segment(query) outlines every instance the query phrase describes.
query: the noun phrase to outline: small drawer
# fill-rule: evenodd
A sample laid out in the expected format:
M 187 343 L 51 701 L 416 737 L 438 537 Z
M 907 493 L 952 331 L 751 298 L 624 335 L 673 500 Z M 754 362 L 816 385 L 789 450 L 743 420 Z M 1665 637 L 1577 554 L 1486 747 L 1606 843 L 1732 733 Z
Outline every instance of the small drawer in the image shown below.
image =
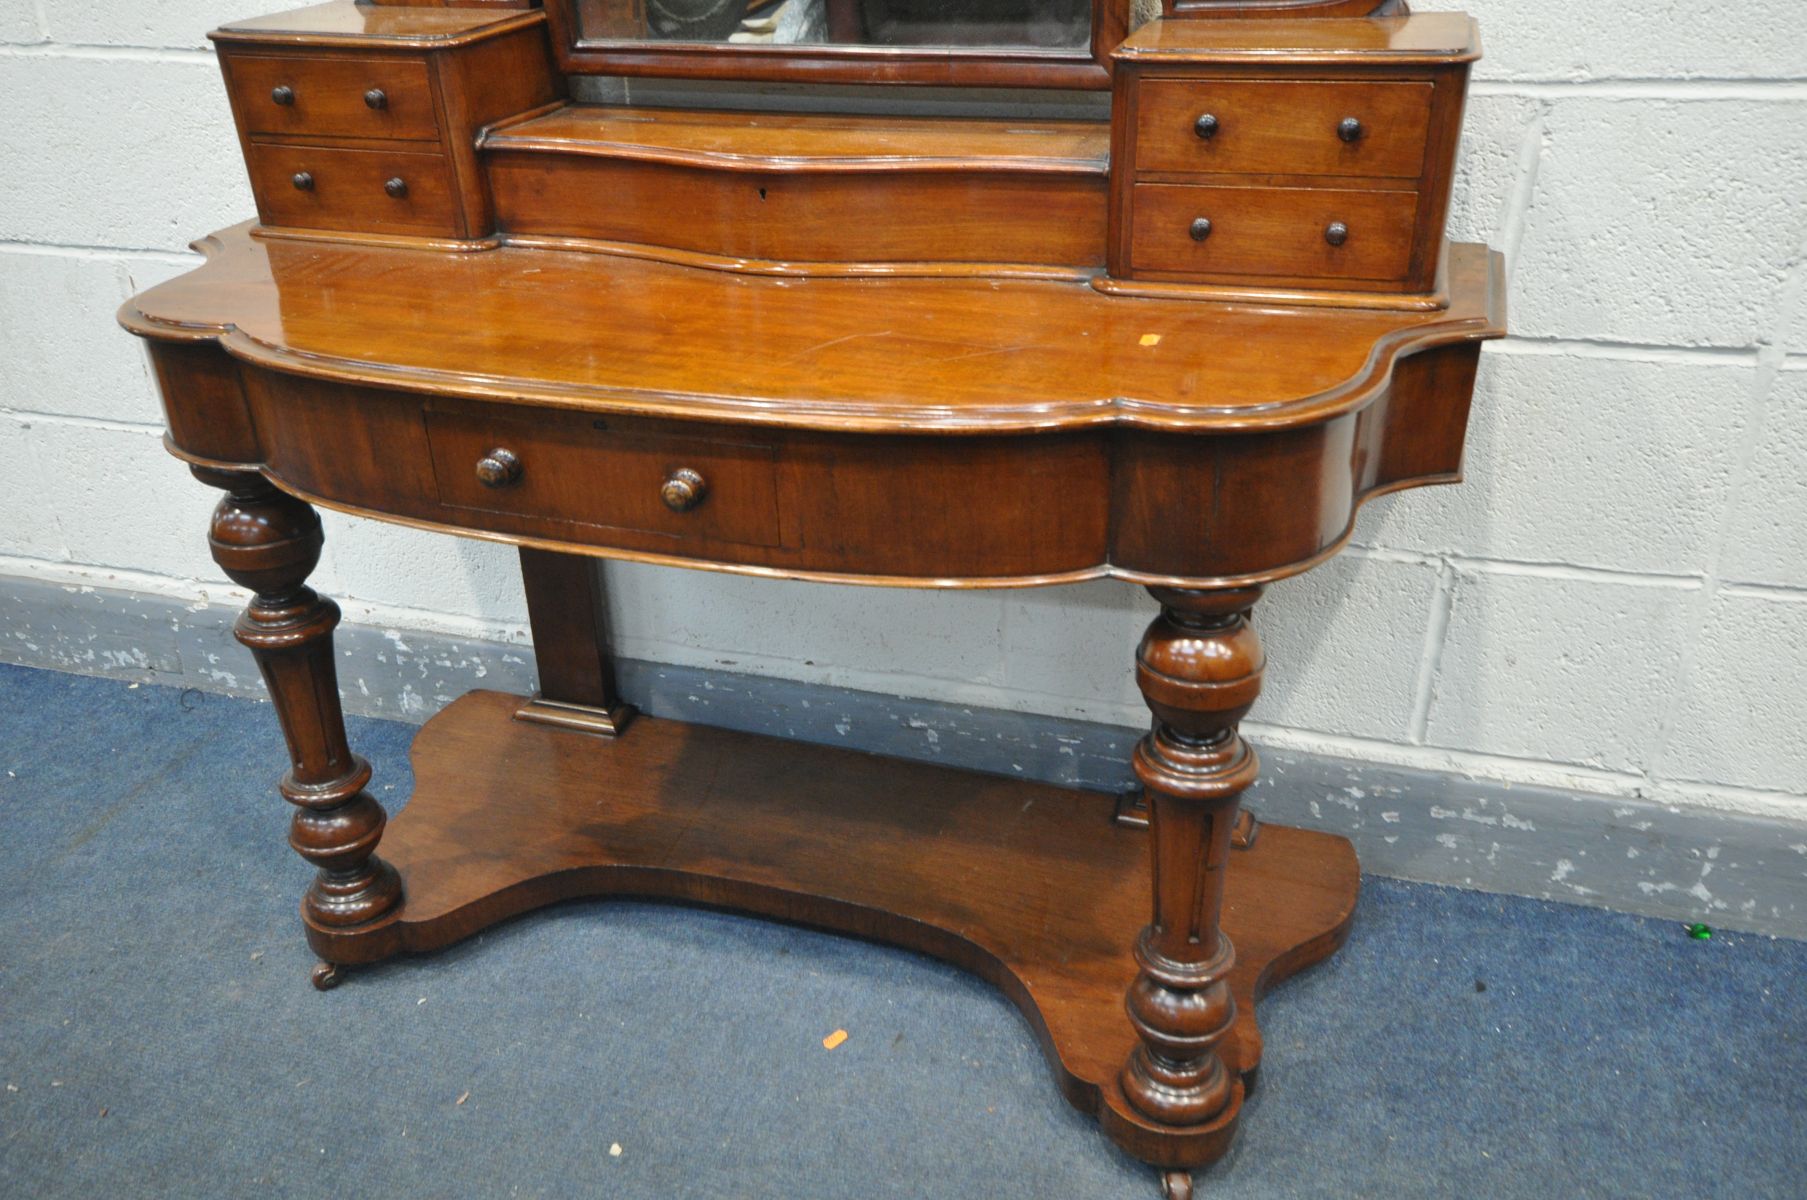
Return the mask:
M 1137 92 L 1135 165 L 1137 172 L 1193 172 L 1348 176 L 1418 179 L 1424 162 L 1433 90 L 1430 82 L 1231 81 L 1154 79 L 1142 82 Z
M 1409 271 L 1418 198 L 1416 192 L 1159 184 L 1136 184 L 1131 191 L 1131 257 L 1133 269 L 1143 272 L 1386 281 L 1403 279 Z
M 459 235 L 458 207 L 448 162 L 437 154 L 382 150 L 367 150 L 271 144 L 249 147 L 249 169 L 263 220 L 270 225 L 380 233 L 455 236 Z
M 428 408 L 425 418 L 440 501 L 447 505 L 700 540 L 763 546 L 781 545 L 775 447 L 741 440 L 719 440 L 543 409 L 515 418 L 448 408 Z
M 231 55 L 227 63 L 237 105 L 247 135 L 352 137 L 378 139 L 438 140 L 439 128 L 426 63 L 414 58 L 350 58 L 290 56 Z

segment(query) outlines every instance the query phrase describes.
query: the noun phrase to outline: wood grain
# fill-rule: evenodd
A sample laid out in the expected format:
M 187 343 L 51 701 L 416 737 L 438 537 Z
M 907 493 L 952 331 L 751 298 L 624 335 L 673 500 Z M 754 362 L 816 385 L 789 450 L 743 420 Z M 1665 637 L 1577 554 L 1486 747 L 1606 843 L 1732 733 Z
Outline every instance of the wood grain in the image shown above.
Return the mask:
M 994 983 L 1024 1013 L 1070 1102 L 1089 1114 L 1125 1105 L 1114 1079 L 1136 1040 L 1122 1005 L 1136 969 L 1128 950 L 1148 916 L 1147 834 L 1112 824 L 1114 798 L 642 717 L 619 739 L 589 738 L 510 720 L 520 698 L 475 691 L 428 722 L 415 743 L 416 792 L 384 836 L 384 855 L 401 873 L 408 899 L 399 919 L 360 933 L 335 935 L 319 946 L 334 962 L 356 963 L 442 948 L 510 916 L 575 896 L 655 896 L 714 905 L 886 941 L 949 961 Z M 1263 1061 L 1256 1000 L 1272 984 L 1333 952 L 1346 935 L 1359 883 L 1354 854 L 1342 838 L 1268 825 L 1250 851 L 1238 851 L 1224 890 L 1223 927 L 1238 949 L 1230 986 L 1239 1014 L 1222 1054 L 1238 1079 Z M 1111 1135 L 1133 1154 L 1171 1166 L 1199 1166 L 1220 1154 L 1233 1127 L 1191 1138 L 1130 1116 L 1115 1123 Z

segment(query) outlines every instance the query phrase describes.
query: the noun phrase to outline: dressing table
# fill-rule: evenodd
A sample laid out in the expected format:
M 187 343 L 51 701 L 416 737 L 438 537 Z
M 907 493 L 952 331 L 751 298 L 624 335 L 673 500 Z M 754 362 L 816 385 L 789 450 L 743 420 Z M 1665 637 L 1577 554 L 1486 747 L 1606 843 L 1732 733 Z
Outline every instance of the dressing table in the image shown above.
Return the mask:
M 877 0 L 481 0 L 417 6 L 339 1 L 227 26 L 214 33 L 259 216 L 201 241 L 205 264 L 128 302 L 120 320 L 147 343 L 167 412 L 169 450 L 222 496 L 209 531 L 215 560 L 254 595 L 236 630 L 261 667 L 290 748 L 291 846 L 318 870 L 300 905 L 322 990 L 354 966 L 443 947 L 517 914 L 566 898 L 630 894 L 702 903 L 891 942 L 953 962 L 993 982 L 1022 1010 L 1065 1096 L 1178 1197 L 1227 1149 L 1263 1051 L 1254 1008 L 1264 988 L 1337 950 L 1353 916 L 1359 871 L 1348 841 L 1255 822 L 1237 803 L 1258 769 L 1237 725 L 1257 700 L 1265 659 L 1250 616 L 1264 586 L 1334 555 L 1366 497 L 1457 477 L 1481 342 L 1504 334 L 1501 260 L 1444 235 L 1475 29 L 1467 17 L 1366 0 L 1176 0 L 1135 29 L 1128 0 Z M 1161 610 L 1126 663 L 1153 713 L 1127 800 L 633 715 L 611 680 L 600 558 L 765 576 L 908 587 L 1026 587 L 1114 576 L 1148 586 Z M 429 721 L 415 741 L 416 794 L 389 823 L 342 721 L 331 641 L 340 610 L 305 584 L 323 546 L 316 506 L 519 546 L 541 688 L 533 697 L 473 691 Z M 1109 93 L 1109 119 L 847 114 L 828 96 L 810 112 L 573 101 L 589 76 L 853 85 L 1071 89 Z

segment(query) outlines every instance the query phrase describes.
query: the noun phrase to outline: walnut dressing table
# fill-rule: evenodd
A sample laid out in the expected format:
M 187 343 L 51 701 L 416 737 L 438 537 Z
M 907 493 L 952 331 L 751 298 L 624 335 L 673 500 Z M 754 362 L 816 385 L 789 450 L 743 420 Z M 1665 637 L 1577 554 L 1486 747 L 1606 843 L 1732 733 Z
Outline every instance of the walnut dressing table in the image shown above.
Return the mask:
M 1178 1195 L 1226 1150 L 1262 1052 L 1254 1005 L 1264 987 L 1336 951 L 1354 912 L 1358 864 L 1344 839 L 1255 823 L 1237 808 L 1258 767 L 1237 726 L 1257 699 L 1265 660 L 1249 616 L 1263 586 L 1334 554 L 1367 496 L 1456 478 L 1481 342 L 1503 334 L 1502 264 L 1485 247 L 1447 244 L 1444 227 L 1475 29 L 1467 18 L 1354 0 L 1178 0 L 1132 33 L 1127 0 L 981 4 L 604 0 L 426 6 L 328 3 L 214 33 L 261 218 L 204 239 L 205 265 L 128 302 L 121 321 L 147 341 L 166 406 L 169 450 L 223 495 L 210 526 L 215 560 L 254 596 L 236 629 L 263 669 L 290 748 L 291 845 L 319 870 L 300 907 L 322 989 L 351 966 L 443 947 L 513 915 L 565 898 L 635 893 L 709 904 L 889 941 L 957 963 L 1000 986 L 1036 1032 L 1064 1094 Z M 1130 660 L 1154 720 L 1133 761 L 1143 803 L 632 715 L 610 678 L 599 557 L 780 577 L 912 587 L 1021 587 L 1113 576 L 1147 585 L 1162 607 Z M 542 690 L 532 698 L 474 691 L 421 729 L 414 799 L 390 824 L 344 731 L 330 642 L 340 611 L 305 585 L 323 545 L 317 506 L 519 546 Z M 744 80 L 1109 89 L 1108 121 L 629 107 L 566 100 L 584 72 Z M 674 13 L 695 10 L 739 41 L 687 41 Z

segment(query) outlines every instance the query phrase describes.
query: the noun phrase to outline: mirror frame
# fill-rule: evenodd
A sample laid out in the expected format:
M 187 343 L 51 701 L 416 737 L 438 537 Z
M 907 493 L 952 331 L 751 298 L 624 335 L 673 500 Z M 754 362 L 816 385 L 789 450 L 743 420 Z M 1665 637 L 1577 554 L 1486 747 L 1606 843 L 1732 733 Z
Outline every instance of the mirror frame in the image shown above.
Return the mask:
M 908 47 L 823 44 L 759 45 L 582 39 L 576 10 L 579 0 L 544 0 L 558 63 L 566 73 L 744 81 L 978 87 L 1022 87 L 1100 90 L 1110 87 L 1110 54 L 1127 35 L 1132 0 L 1092 0 L 1092 34 L 1089 48 L 1065 50 L 994 47 Z

